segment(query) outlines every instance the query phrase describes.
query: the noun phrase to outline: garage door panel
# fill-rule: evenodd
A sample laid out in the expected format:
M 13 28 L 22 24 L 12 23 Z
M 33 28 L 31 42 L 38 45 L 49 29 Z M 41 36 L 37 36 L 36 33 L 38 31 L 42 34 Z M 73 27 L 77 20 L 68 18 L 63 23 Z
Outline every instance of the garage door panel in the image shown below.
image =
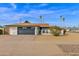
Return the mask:
M 18 28 L 18 34 L 27 34 L 27 35 L 31 34 L 35 34 L 35 28 L 28 28 L 24 29 L 22 28 Z

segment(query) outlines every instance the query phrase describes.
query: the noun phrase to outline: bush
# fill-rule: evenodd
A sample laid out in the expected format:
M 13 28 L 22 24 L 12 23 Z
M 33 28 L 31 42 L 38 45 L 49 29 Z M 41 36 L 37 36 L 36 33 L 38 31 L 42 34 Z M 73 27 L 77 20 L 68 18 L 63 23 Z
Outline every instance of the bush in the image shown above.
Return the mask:
M 61 32 L 61 29 L 63 29 L 57 26 L 52 26 L 54 27 L 50 27 L 51 33 L 55 36 L 59 36 Z
M 0 31 L 0 35 L 2 35 L 3 34 L 1 29 Z

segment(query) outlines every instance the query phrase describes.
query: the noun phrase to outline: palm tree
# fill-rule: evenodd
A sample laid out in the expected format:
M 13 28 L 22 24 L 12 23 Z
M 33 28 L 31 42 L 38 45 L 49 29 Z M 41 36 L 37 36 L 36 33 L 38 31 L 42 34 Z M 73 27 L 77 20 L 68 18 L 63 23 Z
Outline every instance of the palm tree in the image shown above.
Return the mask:
M 41 21 L 41 23 L 45 23 L 44 22 L 43 16 L 40 15 L 39 17 Z
M 64 22 L 65 20 L 64 16 L 60 16 L 60 20 L 62 21 L 62 27 L 63 29 L 61 31 L 61 35 L 65 35 L 66 29 L 65 31 L 65 26 Z
M 64 25 L 65 18 L 63 17 L 65 16 L 60 16 L 60 20 L 62 21 L 62 25 Z
M 65 19 L 64 16 L 60 16 L 60 21 L 61 19 L 64 23 Z

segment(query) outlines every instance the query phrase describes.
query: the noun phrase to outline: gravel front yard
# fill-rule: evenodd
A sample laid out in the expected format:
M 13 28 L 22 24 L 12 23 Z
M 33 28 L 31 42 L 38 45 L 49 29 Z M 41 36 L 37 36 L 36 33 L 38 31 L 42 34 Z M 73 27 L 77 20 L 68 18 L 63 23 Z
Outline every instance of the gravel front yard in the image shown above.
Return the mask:
M 47 56 L 60 55 L 70 55 L 66 53 L 73 53 L 73 55 L 77 55 L 75 54 L 79 55 L 79 34 L 75 34 L 71 33 L 73 34 L 70 33 L 69 35 L 65 36 L 56 37 L 49 35 L 51 36 L 45 35 L 47 36 L 43 35 L 42 36 L 40 35 L 36 36 L 32 35 L 20 35 L 16 36 L 6 35 L 0 35 L 0 55 L 12 56 L 10 55 L 15 56 L 13 55 L 17 56 L 15 55 L 22 56 L 41 56 L 45 55 L 43 56 L 49 55 Z

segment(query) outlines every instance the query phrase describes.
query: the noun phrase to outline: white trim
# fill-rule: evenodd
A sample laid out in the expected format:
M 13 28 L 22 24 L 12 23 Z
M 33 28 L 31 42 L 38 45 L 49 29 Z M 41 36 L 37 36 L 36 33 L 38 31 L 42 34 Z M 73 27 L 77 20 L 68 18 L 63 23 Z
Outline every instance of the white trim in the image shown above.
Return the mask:
M 38 35 L 38 27 L 35 27 L 35 35 Z

